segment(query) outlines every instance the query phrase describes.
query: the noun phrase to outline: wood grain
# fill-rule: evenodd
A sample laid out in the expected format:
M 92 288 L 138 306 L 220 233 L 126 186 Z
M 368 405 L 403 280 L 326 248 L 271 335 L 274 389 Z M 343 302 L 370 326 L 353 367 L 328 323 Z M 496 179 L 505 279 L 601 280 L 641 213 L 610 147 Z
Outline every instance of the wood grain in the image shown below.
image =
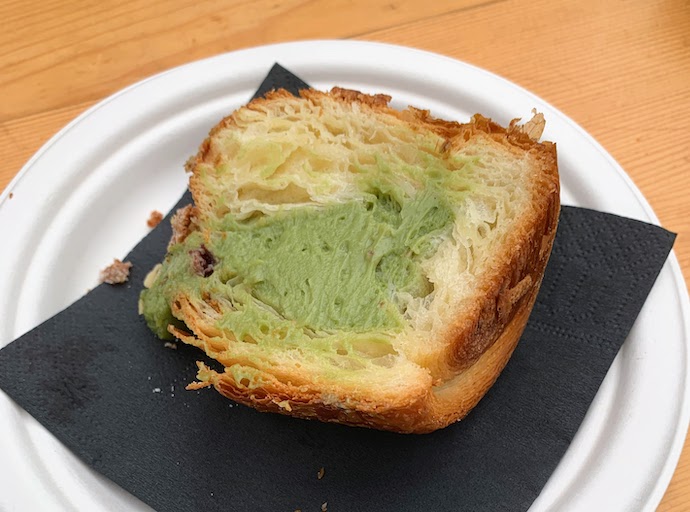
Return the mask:
M 335 0 L 327 3 L 299 0 L 230 0 L 180 0 L 172 2 L 167 0 L 108 2 L 88 0 L 65 1 L 53 0 L 36 4 L 22 1 L 7 2 L 0 6 L 0 17 L 6 30 L 0 32 L 1 89 L 5 98 L 13 98 L 0 104 L 0 122 L 100 98 L 142 78 L 182 63 L 238 48 L 291 39 L 349 36 L 477 5 L 481 0 L 439 0 L 422 4 L 413 0 L 372 3 L 365 0 Z
M 38 3 L 25 0 L 7 0 L 0 5 L 0 90 L 0 188 L 4 188 L 29 157 L 66 123 L 105 96 L 140 79 L 173 66 L 226 51 L 271 42 L 310 38 L 360 38 L 413 46 L 448 55 L 481 66 L 526 87 L 559 108 L 592 134 L 623 166 L 653 206 L 663 225 L 679 234 L 675 249 L 686 278 L 690 273 L 690 139 L 690 3 L 686 0 L 624 1 L 584 1 L 442 0 L 421 2 L 413 0 L 317 0 L 126 0 L 121 2 L 88 0 L 46 0 Z M 670 486 L 658 510 L 664 512 L 690 511 L 690 448 L 687 444 Z

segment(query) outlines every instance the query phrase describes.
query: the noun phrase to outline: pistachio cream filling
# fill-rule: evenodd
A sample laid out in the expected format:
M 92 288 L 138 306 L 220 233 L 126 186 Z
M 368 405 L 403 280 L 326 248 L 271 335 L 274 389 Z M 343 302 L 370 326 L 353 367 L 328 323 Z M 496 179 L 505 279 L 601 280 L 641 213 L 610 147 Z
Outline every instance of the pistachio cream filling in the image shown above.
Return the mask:
M 181 292 L 194 301 L 210 296 L 224 305 L 215 321 L 218 329 L 232 332 L 237 340 L 297 339 L 307 335 L 325 336 L 340 331 L 359 333 L 375 331 L 398 331 L 404 327 L 403 306 L 396 298 L 402 292 L 415 297 L 424 297 L 434 290 L 421 269 L 421 262 L 433 255 L 440 242 L 449 235 L 454 221 L 454 215 L 443 188 L 433 185 L 418 192 L 413 198 L 402 202 L 400 191 L 378 182 L 358 200 L 326 205 L 306 206 L 239 220 L 229 213 L 214 223 L 213 230 L 192 233 L 181 243 L 172 246 L 151 286 L 142 292 L 141 305 L 147 324 L 160 338 L 170 337 L 166 326 L 180 324 L 172 315 L 170 305 Z

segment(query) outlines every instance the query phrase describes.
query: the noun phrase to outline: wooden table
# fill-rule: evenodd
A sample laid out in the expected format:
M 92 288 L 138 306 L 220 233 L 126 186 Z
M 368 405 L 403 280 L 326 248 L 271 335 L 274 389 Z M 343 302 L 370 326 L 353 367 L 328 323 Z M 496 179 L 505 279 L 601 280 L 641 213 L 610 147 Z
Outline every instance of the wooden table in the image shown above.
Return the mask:
M 567 114 L 594 136 L 623 166 L 643 192 L 666 228 L 679 233 L 675 249 L 686 277 L 690 275 L 690 27 L 690 3 L 686 0 L 627 1 L 477 0 L 343 0 L 321 1 L 295 0 L 46 0 L 42 2 L 7 0 L 0 5 L 0 165 L 0 190 L 6 186 L 30 156 L 67 122 L 104 97 L 133 82 L 176 65 L 223 52 L 266 43 L 307 38 L 354 38 L 388 42 L 430 50 L 478 65 L 526 87 Z M 665 512 L 690 510 L 690 443 L 686 443 L 685 451 L 659 510 Z

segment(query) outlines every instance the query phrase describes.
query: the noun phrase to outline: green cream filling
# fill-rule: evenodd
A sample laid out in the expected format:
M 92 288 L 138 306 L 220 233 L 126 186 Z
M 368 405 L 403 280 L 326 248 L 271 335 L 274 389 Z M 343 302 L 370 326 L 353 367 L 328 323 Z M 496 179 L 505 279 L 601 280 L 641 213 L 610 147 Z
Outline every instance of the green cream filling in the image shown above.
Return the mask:
M 193 233 L 182 243 L 171 248 L 153 285 L 141 294 L 143 313 L 150 328 L 160 337 L 168 338 L 167 325 L 176 323 L 169 306 L 179 292 L 199 300 L 209 296 L 226 301 L 215 327 L 231 331 L 238 340 L 253 342 L 270 339 L 298 343 L 305 337 L 324 338 L 338 330 L 353 333 L 399 331 L 403 326 L 403 305 L 396 302 L 397 292 L 405 292 L 415 297 L 424 297 L 434 289 L 422 272 L 421 262 L 434 254 L 443 236 L 447 236 L 454 222 L 454 216 L 443 188 L 431 185 L 403 202 L 404 192 L 380 182 L 369 184 L 369 192 L 360 200 L 340 204 L 287 209 L 272 215 L 240 221 L 229 214 L 215 224 L 211 233 Z M 195 273 L 190 252 L 200 248 L 203 243 L 216 260 L 212 274 L 205 278 Z
M 141 307 L 148 325 L 160 338 L 171 338 L 166 328 L 171 324 L 184 327 L 171 313 L 170 305 L 180 293 L 198 304 L 209 298 L 221 303 L 220 312 L 213 321 L 215 328 L 231 333 L 239 341 L 271 346 L 307 347 L 314 350 L 338 348 L 338 353 L 359 354 L 376 357 L 391 353 L 390 338 L 405 327 L 405 302 L 400 296 L 425 297 L 434 289 L 423 273 L 422 262 L 434 255 L 441 241 L 448 237 L 456 220 L 453 206 L 463 202 L 466 194 L 479 188 L 473 179 L 475 157 L 454 156 L 446 161 L 433 154 L 434 140 L 424 152 L 410 146 L 407 162 L 396 153 L 374 154 L 371 163 L 354 168 L 357 189 L 364 191 L 360 198 L 345 203 L 284 209 L 271 214 L 241 220 L 231 214 L 208 220 L 207 231 L 191 233 L 184 242 L 171 247 L 153 284 L 141 293 Z M 277 147 L 261 152 L 263 160 L 251 155 L 251 161 L 265 167 L 256 171 L 272 186 L 273 171 L 285 158 L 285 148 Z M 213 272 L 205 278 L 194 271 L 192 253 L 203 245 L 215 260 Z M 201 179 L 220 179 L 227 170 L 221 166 L 208 171 Z M 221 208 L 226 198 L 221 192 L 213 200 Z M 304 168 L 315 182 L 322 178 L 319 173 Z

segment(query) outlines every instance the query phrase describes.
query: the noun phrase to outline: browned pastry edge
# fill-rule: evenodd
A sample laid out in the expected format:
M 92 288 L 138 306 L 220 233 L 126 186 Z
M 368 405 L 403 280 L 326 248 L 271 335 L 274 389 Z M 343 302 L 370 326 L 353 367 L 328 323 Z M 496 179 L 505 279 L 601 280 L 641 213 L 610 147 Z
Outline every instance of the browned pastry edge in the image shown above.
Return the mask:
M 275 375 L 262 371 L 262 386 L 250 388 L 226 373 L 219 374 L 201 365 L 198 376 L 201 382 L 190 385 L 194 388 L 212 385 L 226 397 L 260 410 L 325 421 L 410 433 L 430 432 L 465 417 L 496 380 L 509 359 L 523 331 L 536 298 L 556 232 L 560 207 L 558 170 L 555 144 L 547 142 L 540 143 L 530 137 L 541 133 L 539 121 L 520 127 L 514 119 L 506 129 L 478 113 L 466 124 L 436 119 L 427 111 L 411 107 L 401 112 L 388 107 L 390 97 L 382 94 L 370 95 L 335 87 L 329 94 L 313 90 L 301 90 L 300 97 L 315 103 L 333 99 L 347 103 L 357 102 L 363 108 L 393 116 L 407 123 L 412 129 L 433 131 L 445 139 L 441 151 L 457 149 L 471 141 L 484 138 L 500 144 L 517 155 L 530 154 L 536 163 L 533 167 L 533 202 L 531 210 L 513 230 L 493 266 L 495 271 L 481 282 L 482 298 L 447 328 L 445 349 L 426 387 L 389 403 L 344 395 L 338 401 L 325 403 L 320 392 L 279 380 Z M 192 174 L 190 188 L 194 196 L 202 185 L 195 180 L 194 170 L 198 164 L 216 162 L 210 139 L 221 130 L 236 124 L 231 114 L 215 126 L 200 147 L 197 155 L 189 160 L 186 167 Z M 294 97 L 286 90 L 277 90 L 251 102 L 245 108 L 256 109 L 276 100 Z M 195 336 L 171 327 L 171 332 L 187 343 L 202 346 Z M 185 232 L 193 222 L 191 209 L 180 216 L 185 222 L 177 236 Z

